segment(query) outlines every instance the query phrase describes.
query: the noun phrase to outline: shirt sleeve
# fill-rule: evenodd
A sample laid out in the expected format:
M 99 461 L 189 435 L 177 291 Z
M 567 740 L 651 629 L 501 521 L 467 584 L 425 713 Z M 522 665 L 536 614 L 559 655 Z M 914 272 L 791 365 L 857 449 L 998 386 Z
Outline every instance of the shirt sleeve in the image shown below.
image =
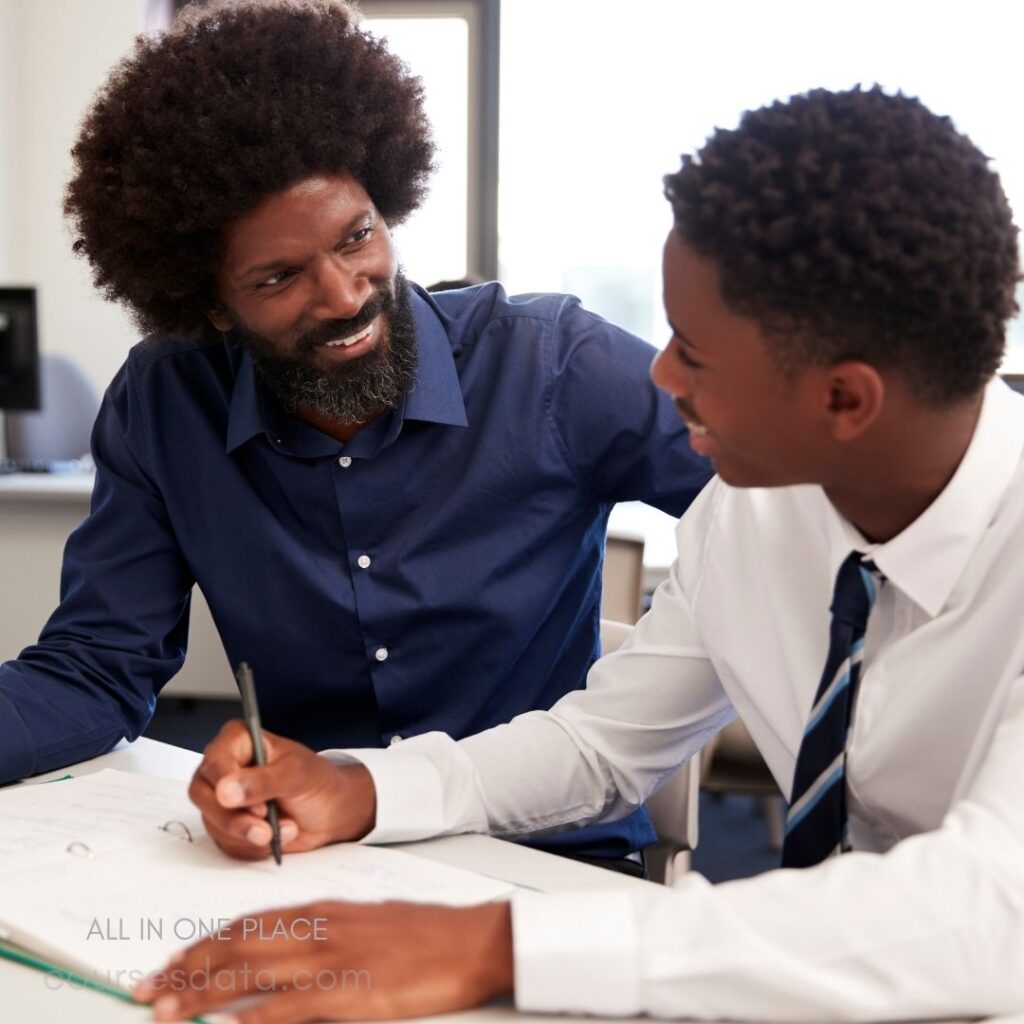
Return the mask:
M 735 715 L 698 638 L 679 572 L 675 571 L 656 593 L 653 606 L 620 649 L 593 665 L 585 689 L 571 692 L 548 711 L 531 711 L 505 724 L 457 742 L 438 732 L 413 737 L 386 751 L 325 752 L 335 760 L 357 758 L 371 770 L 378 793 L 377 826 L 365 842 L 407 841 L 442 834 L 481 831 L 508 838 L 538 838 L 595 822 L 617 820 L 630 812 Z M 703 494 L 696 504 L 708 506 Z
M 550 337 L 549 363 L 552 384 L 549 413 L 568 462 L 602 502 L 644 501 L 678 518 L 714 473 L 710 462 L 690 449 L 686 428 L 668 396 L 655 387 L 648 374 L 657 349 L 584 309 L 573 300 L 561 311 Z
M 183 664 L 187 635 L 189 600 L 193 579 L 181 555 L 159 491 L 144 471 L 146 438 L 140 410 L 132 408 L 129 366 L 121 371 L 104 398 L 93 433 L 92 446 L 97 472 L 89 516 L 71 535 L 66 546 L 61 577 L 61 603 L 43 629 L 38 642 L 24 650 L 18 659 L 0 666 L 0 783 L 100 755 L 123 738 L 134 740 L 146 726 L 155 706 L 156 692 Z
M 674 889 L 631 890 L 608 902 L 592 893 L 514 898 L 513 920 L 516 948 L 516 1002 L 522 1010 L 768 1021 L 867 1021 L 978 1016 L 1018 1011 L 1024 1004 L 1024 805 L 1019 790 L 1024 771 L 1024 678 L 1017 681 L 979 776 L 937 830 L 904 839 L 885 854 L 850 853 L 805 870 L 774 870 L 759 877 L 712 886 L 692 872 Z M 622 935 L 631 936 L 629 951 L 615 958 L 617 1001 L 604 1004 L 594 997 L 592 963 L 622 945 Z M 574 922 L 572 932 L 589 936 L 586 944 L 558 943 L 567 919 Z

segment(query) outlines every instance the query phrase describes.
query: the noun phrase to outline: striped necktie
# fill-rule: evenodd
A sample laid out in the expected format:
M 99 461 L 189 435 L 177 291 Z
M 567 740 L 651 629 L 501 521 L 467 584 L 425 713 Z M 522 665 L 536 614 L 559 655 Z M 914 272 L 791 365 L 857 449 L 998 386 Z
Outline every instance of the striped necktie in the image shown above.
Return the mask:
M 845 773 L 846 745 L 862 660 L 866 625 L 876 594 L 875 566 L 855 550 L 845 560 L 838 571 L 831 609 L 830 645 L 825 667 L 805 729 L 796 763 L 782 855 L 782 867 L 807 867 L 849 848 Z

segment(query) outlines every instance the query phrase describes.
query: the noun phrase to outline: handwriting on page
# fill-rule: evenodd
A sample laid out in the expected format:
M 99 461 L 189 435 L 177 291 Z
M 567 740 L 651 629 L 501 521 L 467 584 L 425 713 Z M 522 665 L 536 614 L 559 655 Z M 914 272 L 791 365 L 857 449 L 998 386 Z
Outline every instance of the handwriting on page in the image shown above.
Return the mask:
M 152 835 L 158 827 L 169 820 L 181 820 L 192 830 L 201 829 L 201 819 L 187 799 L 185 782 L 151 778 L 109 769 L 94 774 L 59 782 L 16 787 L 0 794 L 0 873 L 63 854 L 70 843 L 84 843 L 97 851 Z

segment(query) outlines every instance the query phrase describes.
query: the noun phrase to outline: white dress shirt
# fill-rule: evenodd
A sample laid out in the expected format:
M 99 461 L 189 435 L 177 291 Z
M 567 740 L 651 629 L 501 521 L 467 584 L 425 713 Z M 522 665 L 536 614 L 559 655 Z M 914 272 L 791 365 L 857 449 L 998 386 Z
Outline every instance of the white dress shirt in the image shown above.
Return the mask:
M 849 747 L 847 774 L 853 852 L 804 870 L 784 870 L 714 886 L 692 873 L 673 889 L 515 896 L 513 906 L 517 1006 L 523 1010 L 754 1020 L 883 1020 L 991 1014 L 1024 1008 L 1024 400 L 998 380 L 989 386 L 972 442 L 949 485 L 913 524 L 885 544 L 870 544 L 834 510 L 818 486 L 737 490 L 715 479 L 678 525 L 679 559 L 625 646 L 594 665 L 585 690 L 570 694 L 548 712 L 536 712 L 457 743 L 439 732 L 412 738 L 391 750 L 350 752 L 370 767 L 378 792 L 378 825 L 367 841 L 384 842 L 475 830 L 505 836 L 536 835 L 627 813 L 735 714 L 742 718 L 784 793 L 790 790 L 795 761 L 827 652 L 831 592 L 839 565 L 852 549 L 868 552 L 887 579 L 872 610 Z

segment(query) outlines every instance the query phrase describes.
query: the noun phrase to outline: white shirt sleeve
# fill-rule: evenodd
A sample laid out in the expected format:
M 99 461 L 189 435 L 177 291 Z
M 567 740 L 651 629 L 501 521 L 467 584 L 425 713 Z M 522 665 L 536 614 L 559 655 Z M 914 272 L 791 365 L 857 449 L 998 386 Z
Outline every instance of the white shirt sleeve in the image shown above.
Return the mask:
M 442 834 L 485 832 L 504 837 L 538 837 L 596 821 L 617 820 L 632 811 L 669 775 L 735 715 L 698 640 L 680 580 L 675 575 L 658 589 L 652 611 L 640 621 L 622 648 L 594 664 L 585 689 L 568 694 L 550 710 L 530 712 L 502 725 L 457 742 L 439 731 L 411 738 L 388 750 L 324 751 L 333 761 L 360 760 L 371 771 L 378 794 L 377 825 L 364 842 L 377 843 L 414 840 Z
M 1019 790 L 1024 773 L 1024 678 L 1017 681 L 979 776 L 937 830 L 904 839 L 885 854 L 849 853 L 809 869 L 772 871 L 755 878 L 712 886 L 693 873 L 674 889 L 629 890 L 616 894 L 516 895 L 513 906 L 516 959 L 516 1003 L 520 1010 L 765 1021 L 878 1020 L 988 1015 L 1024 1008 L 1024 801 Z M 595 987 L 593 964 L 601 964 L 605 982 Z M 623 951 L 624 936 L 630 937 L 631 951 Z

